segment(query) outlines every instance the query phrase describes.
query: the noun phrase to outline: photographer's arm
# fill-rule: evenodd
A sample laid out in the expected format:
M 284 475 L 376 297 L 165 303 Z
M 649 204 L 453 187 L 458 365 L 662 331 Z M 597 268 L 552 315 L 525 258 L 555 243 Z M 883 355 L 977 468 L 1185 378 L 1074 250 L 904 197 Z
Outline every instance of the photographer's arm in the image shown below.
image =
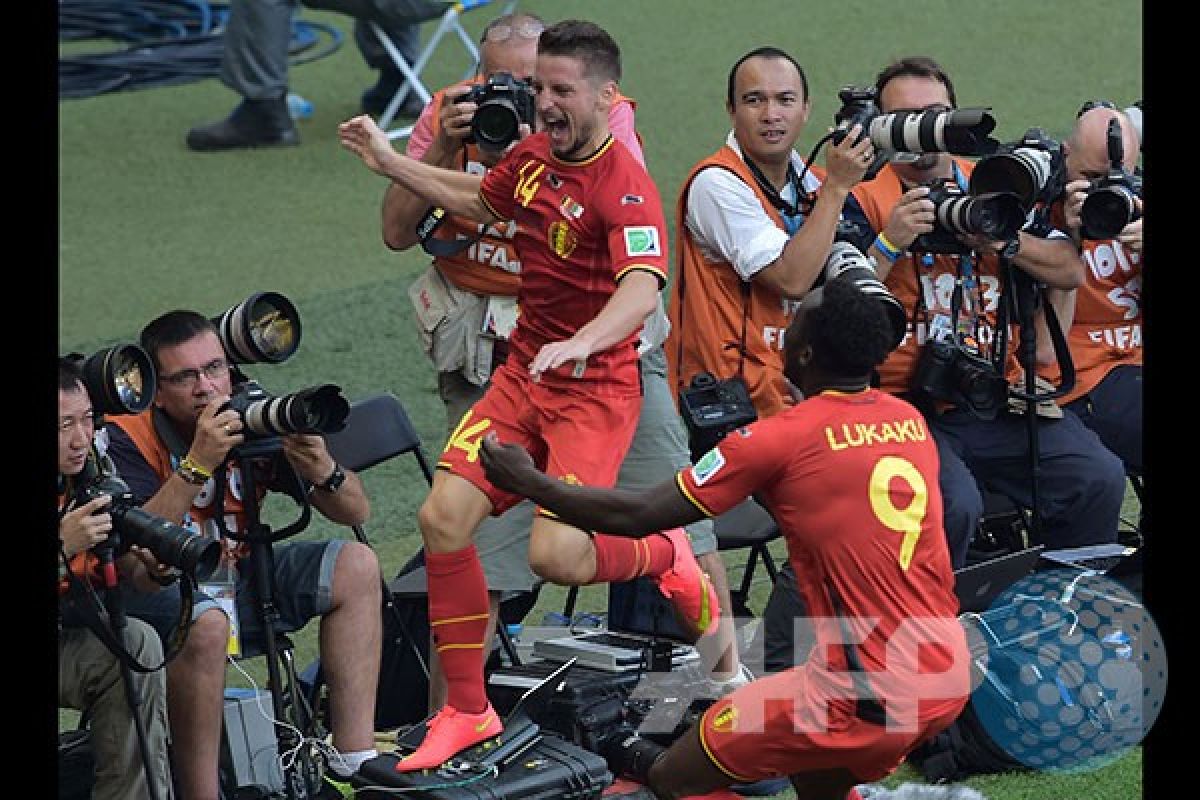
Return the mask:
M 448 169 L 458 169 L 457 158 L 462 151 L 476 104 L 468 102 L 456 103 L 457 98 L 470 90 L 469 84 L 446 90 L 435 118 L 433 103 L 427 105 L 418 119 L 413 135 L 409 139 L 407 155 L 432 166 Z M 385 243 L 391 250 L 404 251 L 420 242 L 414 229 L 431 206 L 427 201 L 393 181 L 386 189 L 382 209 L 382 232 Z M 420 137 L 417 131 L 422 131 L 426 134 Z
M 204 487 L 205 481 L 188 482 L 179 471 L 171 472 L 165 479 L 155 471 L 127 434 L 115 426 L 110 436 L 109 454 L 121 475 L 144 510 L 178 524 L 182 524 L 183 519 Z M 218 411 L 228 400 L 228 396 L 217 396 L 197 418 L 196 427 L 187 455 L 188 462 L 210 476 L 224 461 L 230 449 L 245 440 L 241 432 L 242 424 L 239 413 L 231 409 Z
M 754 279 L 787 298 L 800 299 L 811 289 L 823 269 L 832 244 L 842 209 L 852 188 L 861 181 L 871 162 L 865 157 L 873 151 L 873 145 L 867 136 L 855 144 L 860 126 L 855 125 L 841 143 L 828 149 L 826 157 L 827 175 L 819 189 L 812 210 L 798 230 L 789 240 L 776 260 L 755 274 Z
M 916 186 L 907 190 L 893 208 L 886 223 L 871 246 L 869 253 L 875 260 L 877 273 L 881 281 L 886 279 L 899 255 L 908 250 L 918 236 L 931 232 L 934 228 L 935 218 L 934 204 L 928 198 L 929 186 Z M 895 252 L 887 250 L 888 246 L 895 248 Z
M 1070 290 L 1082 285 L 1085 275 L 1085 264 L 1073 241 L 1068 238 L 1042 238 L 1021 230 L 1019 237 L 1019 249 L 1011 262 L 1038 281 L 1052 288 Z
M 1073 319 L 1077 294 L 1077 290 L 1066 290 L 1047 288 L 1043 294 L 1044 302 L 1053 306 L 1059 326 L 1065 337 L 1070 329 Z M 1051 366 L 1057 364 L 1057 359 L 1050 336 L 1047 319 L 1043 309 L 1039 309 L 1035 317 L 1036 330 L 1037 362 L 1039 366 Z
M 589 355 L 606 350 L 624 339 L 641 324 L 650 313 L 657 309 L 659 280 L 656 274 L 640 269 L 632 269 L 624 275 L 613 294 L 595 317 L 583 326 L 569 339 L 544 345 L 529 365 L 529 373 L 537 381 L 544 371 L 556 368 L 569 361 L 586 359 Z
M 488 480 L 496 486 L 525 496 L 584 530 L 599 530 L 613 535 L 638 536 L 691 523 L 702 518 L 701 512 L 685 498 L 673 478 L 651 488 L 642 490 L 602 489 L 573 485 L 549 477 L 535 467 L 528 453 L 518 445 L 502 445 L 492 431 L 484 437 L 480 453 Z
M 487 223 L 496 222 L 496 217 L 488 210 L 479 195 L 481 176 L 435 167 L 396 152 L 387 136 L 369 116 L 362 115 L 339 124 L 339 137 L 343 147 L 358 156 L 368 168 L 400 185 L 429 204 L 439 206 L 449 212 Z
M 309 497 L 313 506 L 331 521 L 350 526 L 365 523 L 369 516 L 370 504 L 359 476 L 351 470 L 345 469 L 345 481 L 332 493 L 321 488 L 334 471 L 336 465 L 322 437 L 318 435 L 291 434 L 281 437 L 283 452 L 300 478 L 315 486 Z

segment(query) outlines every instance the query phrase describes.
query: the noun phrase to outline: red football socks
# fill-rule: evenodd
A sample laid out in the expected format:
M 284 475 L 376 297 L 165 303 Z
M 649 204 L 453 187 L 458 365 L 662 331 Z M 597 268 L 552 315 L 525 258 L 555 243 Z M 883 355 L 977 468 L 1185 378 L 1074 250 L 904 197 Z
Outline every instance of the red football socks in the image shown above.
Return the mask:
M 627 581 L 640 576 L 657 576 L 669 569 L 673 564 L 674 551 L 672 543 L 663 535 L 656 533 L 640 538 L 630 538 L 598 533 L 593 535 L 596 555 L 596 572 L 592 582 L 597 583 Z
M 460 711 L 471 714 L 482 712 L 488 706 L 483 677 L 484 649 L 489 609 L 486 580 L 475 548 L 472 544 L 460 550 L 446 553 L 426 553 L 430 623 L 442 670 L 447 682 L 447 703 Z

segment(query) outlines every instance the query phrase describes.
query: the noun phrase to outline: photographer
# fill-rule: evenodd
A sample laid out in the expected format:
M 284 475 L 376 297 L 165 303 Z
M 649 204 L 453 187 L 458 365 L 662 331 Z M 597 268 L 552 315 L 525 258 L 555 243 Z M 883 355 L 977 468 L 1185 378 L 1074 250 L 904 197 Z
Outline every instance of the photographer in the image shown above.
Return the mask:
M 444 227 L 454 236 L 480 239 L 461 253 L 438 256 L 410 290 L 419 332 L 436 367 L 438 391 L 446 407 L 448 432 L 482 395 L 493 370 L 504 360 L 509 329 L 484 322 L 505 315 L 495 309 L 515 308 L 521 263 L 513 245 L 514 222 L 498 222 L 491 227 L 453 216 Z M 478 144 L 468 141 L 477 103 L 461 99 L 468 88 L 503 72 L 531 83 L 537 58 L 537 38 L 545 24 L 535 15 L 520 13 L 498 17 L 482 33 L 480 76 L 437 93 L 418 120 L 406 154 L 436 166 L 483 175 L 499 154 L 482 152 Z M 666 333 L 666 319 L 661 304 L 647 320 L 639 346 L 644 391 L 637 431 L 617 480 L 619 485 L 644 479 L 654 482 L 687 462 L 686 438 L 665 382 L 661 339 Z M 489 590 L 489 642 L 502 592 L 531 591 L 538 578 L 529 568 L 529 537 L 534 505 L 524 501 L 500 517 L 485 519 L 474 538 Z M 406 250 L 418 242 L 414 230 L 429 207 L 423 199 L 393 182 L 386 190 L 383 205 L 383 236 L 390 249 Z M 723 612 L 730 612 L 728 582 L 710 522 L 704 520 L 688 530 L 697 559 L 713 581 Z M 612 137 L 626 146 L 637 161 L 645 163 L 635 125 L 635 101 L 619 94 L 607 116 Z M 731 621 L 722 621 L 712 646 L 724 655 L 713 667 L 718 676 L 740 675 Z M 431 707 L 437 709 L 444 701 L 444 684 L 435 650 L 432 658 Z M 430 298 L 444 295 L 448 302 L 445 317 L 426 308 Z
M 1125 114 L 1106 104 L 1088 104 L 1078 117 L 1072 133 L 1065 143 L 1067 180 L 1064 197 L 1053 209 L 1062 216 L 1063 226 L 1081 246 L 1086 278 L 1077 290 L 1047 290 L 1047 301 L 1053 303 L 1072 353 L 1076 377 L 1075 387 L 1056 402 L 1075 413 L 1124 464 L 1127 471 L 1140 475 L 1142 469 L 1142 318 L 1141 289 L 1143 265 L 1142 246 L 1143 204 L 1140 195 L 1130 192 L 1125 197 L 1130 204 L 1115 236 L 1093 239 L 1083 232 L 1083 204 L 1094 191 L 1114 191 L 1099 184 L 1115 173 L 1120 181 L 1129 178 L 1136 167 L 1140 145 L 1134 125 Z M 1052 352 L 1040 347 L 1041 375 L 1056 385 L 1060 377 Z M 1110 159 L 1109 128 L 1115 121 L 1121 159 L 1115 166 Z M 1046 336 L 1039 335 L 1039 343 L 1048 341 Z
M 426 555 L 431 625 L 447 686 L 447 701 L 431 723 L 420 748 L 397 764 L 404 771 L 436 766 L 463 749 L 503 732 L 484 690 L 483 649 L 488 622 L 487 586 L 473 538 L 482 520 L 515 506 L 521 499 L 489 484 L 477 459 L 481 439 L 489 428 L 536 449 L 542 462 L 563 479 L 591 485 L 611 485 L 633 437 L 642 401 L 636 344 L 645 319 L 654 310 L 666 278 L 666 230 L 659 192 L 642 164 L 613 136 L 608 124 L 611 107 L 619 101 L 620 49 L 608 33 L 587 20 L 564 20 L 548 27 L 539 36 L 534 81 L 539 131 L 520 139 L 483 177 L 433 166 L 395 152 L 385 133 L 368 118 L 356 117 L 339 126 L 341 144 L 372 170 L 437 206 L 486 224 L 509 219 L 517 224 L 512 243 L 521 263 L 518 315 L 505 362 L 493 372 L 487 389 L 452 431 L 419 518 Z M 673 603 L 696 637 L 713 632 L 719 616 L 715 591 L 695 560 L 685 531 L 675 529 L 633 539 L 583 531 L 540 512 L 531 526 L 529 557 L 535 571 L 557 584 L 580 585 L 649 576 Z
M 817 622 L 814 655 L 803 665 L 747 684 L 711 705 L 696 724 L 665 751 L 637 736 L 622 735 L 604 749 L 614 771 L 647 782 L 660 799 L 694 796 L 733 784 L 789 775 L 799 797 L 829 800 L 858 797 L 853 786 L 888 776 L 916 744 L 946 727 L 958 714 L 969 696 L 969 658 L 957 608 L 936 480 L 937 454 L 920 413 L 904 401 L 869 387 L 872 368 L 883 360 L 894 338 L 882 305 L 858 289 L 851 279 L 839 277 L 809 292 L 800 303 L 785 339 L 785 373 L 805 398 L 792 407 L 725 438 L 698 463 L 656 487 L 639 491 L 607 490 L 569 485 L 540 472 L 524 450 L 489 433 L 481 453 L 489 480 L 528 497 L 576 524 L 633 534 L 720 514 L 755 494 L 778 520 L 807 605 Z M 866 427 L 891 433 L 865 445 L 848 446 L 843 431 Z
M 246 532 L 245 502 L 262 503 L 266 488 L 255 498 L 241 498 L 241 466 L 229 457 L 247 440 L 241 413 L 227 406 L 234 388 L 227 356 L 214 323 L 194 311 L 177 310 L 158 317 L 144 328 L 139 341 L 152 360 L 159 380 L 153 407 L 140 414 L 114 417 L 109 451 L 136 498 L 151 512 L 199 532 L 218 536 L 217 514 L 231 531 Z M 331 696 L 333 745 L 342 755 L 329 764 L 335 774 L 346 776 L 375 754 L 373 722 L 381 643 L 381 596 L 378 564 L 372 549 L 360 543 L 339 540 L 292 542 L 274 546 L 274 600 L 279 617 L 276 632 L 297 631 L 315 617 L 321 617 L 320 656 Z M 201 596 L 185 649 L 167 668 L 174 751 L 186 797 L 216 797 L 228 627 L 221 613 Z M 320 435 L 287 434 L 281 437 L 281 454 L 251 465 L 266 472 L 255 485 L 280 491 L 307 491 L 312 505 L 333 522 L 349 525 L 365 522 L 370 506 L 358 476 L 334 463 Z M 236 628 L 243 643 L 261 649 L 261 631 L 251 575 L 253 563 L 241 558 L 249 551 L 248 543 L 225 539 L 225 563 L 235 571 Z M 168 590 L 146 600 L 129 598 L 130 613 L 153 623 L 165 641 L 179 612 L 180 593 Z M 214 473 L 219 469 L 229 470 L 223 507 L 214 507 Z M 222 625 L 197 630 L 199 620 L 215 613 Z M 289 466 L 304 485 L 286 481 Z
M 828 175 L 812 164 L 807 167 L 793 147 L 807 123 L 810 106 L 807 78 L 799 64 L 787 53 L 768 46 L 751 51 L 738 60 L 729 71 L 726 106 L 733 128 L 720 150 L 696 164 L 681 188 L 678 206 L 678 268 L 670 310 L 671 331 L 665 346 L 669 364 L 669 379 L 675 393 L 689 386 L 695 374 L 707 371 L 719 379 L 743 377 L 759 418 L 770 417 L 793 402 L 782 371 L 783 336 L 796 302 L 815 284 L 829 253 L 842 206 L 850 190 L 863 177 L 874 155 L 869 138 L 855 144 L 859 127 L 827 151 Z M 820 189 L 815 204 L 807 208 L 808 196 Z
M 1026 420 L 997 392 L 993 419 L 982 418 L 962 403 L 917 396 L 913 391 L 921 360 L 928 357 L 932 338 L 943 342 L 969 327 L 971 337 L 985 346 L 997 343 L 996 317 L 1003 277 L 996 254 L 1009 243 L 989 240 L 979 235 L 963 237 L 961 253 L 920 253 L 920 237 L 935 229 L 935 205 L 929 198 L 931 181 L 950 181 L 964 190 L 975 164 L 942 152 L 899 158 L 883 168 L 875 179 L 856 187 L 846 215 L 875 236 L 870 252 L 886 285 L 911 313 L 908 336 L 879 369 L 881 389 L 912 399 L 922 406 L 939 450 L 941 465 L 939 478 L 945 501 L 946 530 L 955 567 L 964 566 L 969 545 L 984 510 L 980 483 L 1027 508 L 1031 506 L 1029 437 Z M 1042 540 L 1049 549 L 1114 541 L 1125 479 L 1119 463 L 1069 411 L 1060 419 L 1044 417 L 1040 402 L 1037 420 L 1040 513 L 1043 520 Z M 929 57 L 909 57 L 885 67 L 875 80 L 881 111 L 956 108 L 951 78 Z M 1020 230 L 1011 262 L 1037 281 L 1053 288 L 1072 289 L 1082 282 L 1083 265 L 1072 243 L 1061 231 L 1039 232 Z M 1020 380 L 1013 331 L 1004 369 L 995 369 L 998 385 Z M 959 276 L 966 276 L 960 304 L 969 321 L 954 319 L 953 302 Z M 861 204 L 864 219 L 854 220 L 853 203 Z
M 65 626 L 59 613 L 59 704 L 88 713 L 96 770 L 92 796 L 98 800 L 142 800 L 150 795 L 146 769 L 152 772 L 155 797 L 165 800 L 172 795 L 167 750 L 168 729 L 165 676 L 162 670 L 135 674 L 132 679 L 141 699 L 134 705 L 126 695 L 120 660 L 89 628 Z M 78 365 L 70 359 L 59 358 L 58 464 L 60 487 L 59 537 L 62 559 L 59 572 L 61 586 L 66 579 L 67 562 L 74 563 L 80 555 L 105 542 L 112 533 L 112 519 L 105 509 L 112 498 L 103 495 L 78 506 L 72 502 L 72 480 L 82 473 L 92 452 L 95 414 Z M 164 653 L 154 629 L 137 619 L 127 619 L 122 645 L 142 664 L 160 664 Z M 133 548 L 116 561 L 121 577 L 151 591 L 160 587 L 148 578 L 141 548 Z M 151 764 L 143 764 L 137 730 L 131 711 L 136 707 L 142 715 L 141 725 Z

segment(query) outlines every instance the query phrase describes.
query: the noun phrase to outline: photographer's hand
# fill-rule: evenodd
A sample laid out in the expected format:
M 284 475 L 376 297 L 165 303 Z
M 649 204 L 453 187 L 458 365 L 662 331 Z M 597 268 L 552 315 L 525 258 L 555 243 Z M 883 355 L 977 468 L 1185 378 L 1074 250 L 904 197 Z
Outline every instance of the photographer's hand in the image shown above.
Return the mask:
M 1134 196 L 1133 201 L 1138 214 L 1138 218 L 1126 226 L 1117 237 L 1122 245 L 1132 253 L 1141 254 L 1143 245 L 1143 217 L 1142 217 L 1144 206 L 1142 198 Z
M 94 498 L 85 504 L 65 513 L 59 523 L 59 535 L 66 557 L 71 557 L 105 541 L 112 530 L 112 521 L 110 513 L 100 510 L 111 503 L 111 495 L 102 495 Z
M 435 141 L 447 148 L 458 148 L 469 135 L 471 123 L 477 108 L 477 103 L 461 99 L 471 92 L 471 84 L 465 84 L 445 90 L 444 100 L 439 111 L 439 125 Z
M 153 593 L 173 583 L 181 575 L 180 570 L 168 565 L 160 563 L 151 551 L 139 546 L 131 546 L 128 552 L 117 559 L 117 568 L 122 577 L 127 580 L 139 591 L 146 593 Z
M 1065 224 L 1069 235 L 1078 242 L 1080 238 L 1082 222 L 1081 215 L 1081 209 L 1090 187 L 1090 182 L 1086 179 L 1079 179 L 1068 182 L 1065 186 L 1063 198 L 1063 208 Z
M 288 434 L 281 437 L 283 451 L 301 478 L 309 483 L 318 484 L 327 479 L 334 468 L 334 461 L 327 448 L 322 437 L 318 435 L 300 434 Z
M 894 208 L 882 232 L 885 238 L 902 251 L 908 249 L 917 237 L 933 230 L 935 222 L 935 210 L 933 202 L 928 199 L 929 186 L 917 186 L 906 190 Z
M 858 140 L 863 127 L 856 123 L 839 144 L 828 147 L 825 158 L 827 173 L 822 190 L 827 186 L 831 188 L 847 192 L 862 180 L 874 159 L 874 147 L 869 137 L 863 136 Z
M 213 398 L 197 418 L 195 430 L 188 455 L 193 462 L 211 474 L 222 464 L 232 448 L 244 442 L 243 425 L 240 414 L 232 409 L 224 408 L 229 399 L 229 395 L 220 395 Z

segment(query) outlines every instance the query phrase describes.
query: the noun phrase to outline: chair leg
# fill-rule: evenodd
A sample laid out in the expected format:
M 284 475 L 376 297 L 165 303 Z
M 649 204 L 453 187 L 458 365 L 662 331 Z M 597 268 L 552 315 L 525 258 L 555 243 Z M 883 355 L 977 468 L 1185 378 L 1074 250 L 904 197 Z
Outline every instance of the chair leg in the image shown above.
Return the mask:
M 571 586 L 569 589 L 563 611 L 564 616 L 569 622 L 573 618 L 578 597 L 579 590 L 579 586 Z

